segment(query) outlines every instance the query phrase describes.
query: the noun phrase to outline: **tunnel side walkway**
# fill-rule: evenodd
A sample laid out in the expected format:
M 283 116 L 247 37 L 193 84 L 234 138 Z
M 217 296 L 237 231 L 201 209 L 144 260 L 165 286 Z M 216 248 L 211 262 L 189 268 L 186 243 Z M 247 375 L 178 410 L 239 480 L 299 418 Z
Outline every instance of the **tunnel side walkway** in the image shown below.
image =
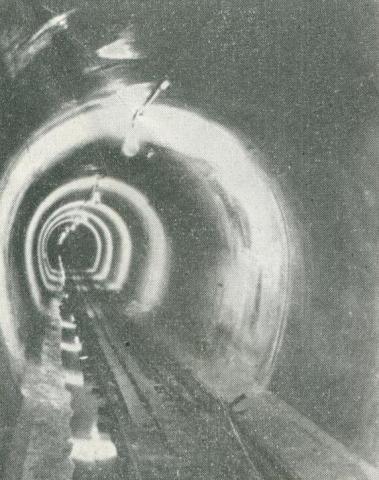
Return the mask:
M 142 327 L 134 322 L 117 322 L 117 315 L 108 315 L 108 321 L 102 321 L 101 325 L 110 332 L 111 337 L 121 343 L 128 345 L 129 354 L 125 351 L 124 355 L 128 356 L 127 364 L 130 368 L 134 362 L 143 369 L 145 374 L 164 390 L 176 391 L 177 397 L 176 404 L 181 403 L 186 405 L 186 413 L 192 420 L 186 424 L 193 427 L 202 416 L 198 413 L 209 411 L 211 404 L 212 420 L 222 415 L 231 429 L 230 433 L 239 442 L 244 454 L 256 468 L 262 478 L 269 480 L 375 480 L 379 478 L 377 469 L 352 453 L 340 443 L 323 431 L 316 425 L 269 391 L 239 395 L 231 404 L 226 404 L 219 399 L 209 397 L 209 403 L 206 399 L 207 394 L 201 396 L 201 387 L 191 375 L 166 354 L 161 355 L 163 348 L 158 346 L 151 335 L 146 334 Z M 183 441 L 178 433 L 180 429 L 176 427 L 172 432 L 173 416 L 167 417 L 158 402 L 150 402 L 154 414 L 162 421 L 168 437 L 173 436 L 178 447 Z M 204 402 L 203 407 L 198 410 L 194 405 Z M 244 475 L 238 478 L 252 478 Z M 206 425 L 209 432 L 210 422 Z
M 58 309 L 58 303 L 53 303 L 51 319 L 42 347 L 40 363 L 28 362 L 22 386 L 23 402 L 10 448 L 10 452 L 5 471 L 5 480 L 67 480 L 72 479 L 73 465 L 69 458 L 71 447 L 69 443 L 70 433 L 70 419 L 72 414 L 70 404 L 70 394 L 65 388 L 60 349 L 61 336 L 60 321 Z

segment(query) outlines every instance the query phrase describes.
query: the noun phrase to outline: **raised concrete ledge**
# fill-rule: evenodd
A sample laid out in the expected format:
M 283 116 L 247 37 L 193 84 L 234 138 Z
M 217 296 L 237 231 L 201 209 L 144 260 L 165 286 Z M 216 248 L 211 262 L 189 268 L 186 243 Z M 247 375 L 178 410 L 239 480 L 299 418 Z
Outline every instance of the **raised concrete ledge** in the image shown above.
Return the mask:
M 232 406 L 232 419 L 250 456 L 262 472 L 266 474 L 268 479 L 283 480 L 292 479 L 305 480 L 379 480 L 379 470 L 351 452 L 339 442 L 324 432 L 312 422 L 270 392 L 262 392 L 251 398 L 241 397 L 241 401 Z

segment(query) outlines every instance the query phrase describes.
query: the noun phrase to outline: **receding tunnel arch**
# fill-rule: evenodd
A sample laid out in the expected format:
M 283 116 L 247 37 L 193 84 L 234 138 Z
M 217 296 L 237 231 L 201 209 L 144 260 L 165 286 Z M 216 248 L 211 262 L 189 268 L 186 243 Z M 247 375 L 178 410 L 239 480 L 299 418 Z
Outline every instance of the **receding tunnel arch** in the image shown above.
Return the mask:
M 134 188 L 120 181 L 106 177 L 98 181 L 98 188 L 104 192 L 108 192 L 121 198 L 133 207 L 140 217 L 149 242 L 149 251 L 140 283 L 138 302 L 145 308 L 155 304 L 161 294 L 166 268 L 166 240 L 160 220 L 143 195 Z M 71 195 L 80 192 L 84 195 L 91 194 L 94 183 L 94 177 L 90 176 L 69 182 L 52 192 L 39 206 L 28 228 L 25 246 L 25 255 L 28 275 L 31 280 L 32 291 L 38 305 L 41 305 L 33 263 L 32 246 L 39 224 L 46 212 Z M 91 201 L 77 201 L 61 206 L 50 215 L 50 220 L 57 218 L 67 210 L 78 208 L 97 210 L 104 213 L 107 220 L 112 219 L 122 229 L 123 220 L 115 211 L 103 203 L 98 203 Z M 125 267 L 130 262 L 120 261 L 116 269 L 120 270 L 121 266 Z M 113 285 L 123 285 L 118 279 Z M 127 250 L 120 249 L 125 254 Z M 39 255 L 41 259 L 41 249 Z M 48 220 L 45 225 L 49 224 Z
M 38 251 L 40 269 L 44 270 L 48 279 L 57 281 L 61 276 L 61 267 L 58 260 L 59 256 L 59 245 L 55 250 L 55 261 L 53 267 L 49 255 L 49 244 L 52 243 L 55 245 L 61 240 L 63 232 L 67 236 L 73 229 L 81 226 L 85 226 L 93 235 L 95 243 L 95 253 L 92 266 L 86 269 L 87 273 L 96 273 L 101 267 L 102 259 L 110 254 L 106 249 L 104 236 L 107 235 L 111 239 L 111 233 L 105 223 L 94 215 L 92 221 L 88 218 L 85 220 L 83 219 L 78 222 L 72 220 L 71 216 L 68 213 L 64 218 L 58 220 L 48 227 L 41 237 L 40 247 Z M 47 260 L 43 263 L 40 259 Z M 100 228 L 99 224 L 103 224 Z M 62 233 L 63 226 L 64 228 Z
M 21 201 L 29 186 L 38 179 L 42 171 L 52 167 L 83 145 L 102 139 L 123 147 L 124 152 L 138 152 L 139 145 L 150 144 L 162 150 L 166 156 L 184 168 L 202 187 L 207 193 L 224 245 L 214 266 L 207 273 L 202 266 L 195 267 L 203 276 L 204 296 L 209 304 L 213 304 L 203 321 L 206 341 L 212 346 L 221 338 L 221 348 L 205 355 L 183 352 L 183 361 L 191 363 L 199 378 L 220 394 L 227 396 L 234 394 L 235 389 L 228 379 L 237 375 L 242 387 L 247 384 L 251 388 L 253 378 L 261 385 L 269 380 L 276 354 L 279 349 L 294 285 L 292 265 L 296 265 L 297 237 L 288 212 L 276 187 L 260 168 L 258 157 L 244 147 L 244 142 L 221 126 L 198 115 L 179 108 L 153 104 L 132 128 L 131 116 L 137 97 L 146 94 L 146 85 L 130 87 L 117 83 L 67 113 L 65 117 L 53 121 L 33 137 L 25 150 L 21 150 L 8 169 L 8 180 L 1 195 L 4 207 L 0 217 L 0 223 L 6 225 L 10 234 Z M 155 252 L 156 261 L 149 263 L 154 267 L 146 270 L 145 280 L 141 282 L 139 301 L 147 304 L 149 311 L 152 304 L 159 304 L 162 293 L 162 282 L 166 281 L 168 242 L 158 214 L 149 204 L 145 195 L 124 182 L 113 179 L 99 179 L 99 189 L 109 191 L 119 188 L 118 196 L 128 192 L 123 201 L 135 208 L 139 214 L 150 209 L 150 219 L 142 218 L 146 230 L 150 231 L 149 240 L 156 243 L 149 253 Z M 1 289 L 6 321 L 11 329 L 11 310 L 9 304 L 10 291 L 2 284 Z M 88 178 L 86 187 L 77 185 L 62 195 L 68 197 L 81 189 L 88 193 L 93 186 L 93 178 Z M 170 328 L 168 322 L 161 324 L 163 337 L 165 328 L 171 336 L 177 327 Z M 0 269 L 7 270 L 8 264 L 5 256 L 0 263 Z M 18 344 L 13 332 L 8 343 Z M 4 252 L 8 249 L 5 241 Z
M 99 241 L 100 237 L 96 229 L 88 225 L 84 222 L 78 222 L 74 221 L 71 225 L 60 230 L 58 236 L 54 235 L 50 236 L 47 246 L 47 258 L 52 255 L 56 255 L 58 263 L 64 271 L 66 277 L 75 278 L 79 283 L 81 278 L 86 276 L 92 279 L 94 275 L 94 267 L 96 267 L 96 261 L 99 260 Z
M 60 245 L 65 241 L 62 239 L 63 233 L 66 236 L 72 231 L 73 227 L 83 227 L 87 228 L 94 238 L 95 244 L 95 253 L 92 265 L 87 267 L 86 272 L 91 273 L 96 272 L 99 268 L 104 248 L 102 236 L 103 231 L 100 229 L 95 220 L 96 216 L 93 216 L 92 221 L 88 218 L 84 218 L 77 222 L 70 217 L 72 216 L 68 216 L 65 218 L 61 219 L 52 225 L 50 225 L 42 240 L 43 244 L 43 249 L 46 253 L 46 266 L 49 273 L 52 276 L 59 274 L 59 265 L 57 255 L 53 258 L 49 252 L 49 243 L 53 242 L 54 244 L 59 243 Z M 60 237 L 58 239 L 52 240 L 53 235 Z
M 41 294 L 38 286 L 38 282 L 33 261 L 34 240 L 37 235 L 37 255 L 39 267 L 45 287 L 51 291 L 59 290 L 58 286 L 46 282 L 45 270 L 43 258 L 46 247 L 43 241 L 46 231 L 54 221 L 58 222 L 66 216 L 74 218 L 80 215 L 91 215 L 97 218 L 96 222 L 102 226 L 106 221 L 113 226 L 113 232 L 117 234 L 118 247 L 113 247 L 114 243 L 108 227 L 103 226 L 106 242 L 104 259 L 101 270 L 92 275 L 93 281 L 107 282 L 107 289 L 120 288 L 127 279 L 131 255 L 131 241 L 128 229 L 124 221 L 116 211 L 107 205 L 90 201 L 79 201 L 67 203 L 53 211 L 43 224 L 38 236 L 37 234 L 39 225 L 45 212 L 57 202 L 60 196 L 65 197 L 65 185 L 62 190 L 52 192 L 45 200 L 36 211 L 28 227 L 25 245 L 26 268 L 32 295 L 39 309 L 42 305 Z
M 130 263 L 131 251 L 131 240 L 126 226 L 123 220 L 114 209 L 106 205 L 89 201 L 77 201 L 65 204 L 54 211 L 45 222 L 39 234 L 37 253 L 40 265 L 46 243 L 42 243 L 51 227 L 55 227 L 55 222 L 58 222 L 63 218 L 81 215 L 92 219 L 98 225 L 104 236 L 104 255 L 100 270 L 93 274 L 93 281 L 105 281 L 110 275 L 113 267 L 115 274 L 112 276 L 116 279 L 114 283 L 120 285 L 126 280 Z M 32 245 L 29 241 L 35 233 L 31 229 L 26 244 L 28 251 L 26 255 L 29 275 L 32 271 L 31 261 L 32 259 L 31 251 Z M 118 232 L 119 246 L 116 248 L 109 226 L 113 226 L 113 230 Z M 34 228 L 35 223 L 32 224 L 30 228 Z M 113 254 L 117 251 L 117 255 Z M 41 268 L 43 272 L 43 264 Z

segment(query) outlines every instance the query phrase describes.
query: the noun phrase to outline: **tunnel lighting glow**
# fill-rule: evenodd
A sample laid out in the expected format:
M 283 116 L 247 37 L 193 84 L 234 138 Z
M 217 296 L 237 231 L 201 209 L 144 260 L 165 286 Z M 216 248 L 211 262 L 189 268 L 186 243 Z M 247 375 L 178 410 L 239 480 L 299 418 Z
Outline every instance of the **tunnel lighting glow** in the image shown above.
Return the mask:
M 108 461 L 117 457 L 117 449 L 107 434 L 102 434 L 99 432 L 96 424 L 94 424 L 90 434 L 90 438 L 71 438 L 70 441 L 72 444 L 72 450 L 70 456 L 71 459 L 79 462 L 90 463 Z

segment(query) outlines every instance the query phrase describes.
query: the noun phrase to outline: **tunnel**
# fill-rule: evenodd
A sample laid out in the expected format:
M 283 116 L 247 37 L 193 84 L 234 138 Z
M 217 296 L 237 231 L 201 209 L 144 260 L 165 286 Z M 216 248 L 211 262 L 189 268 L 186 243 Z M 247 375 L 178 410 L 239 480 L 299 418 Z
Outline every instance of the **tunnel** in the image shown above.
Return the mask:
M 361 10 L 351 1 L 337 3 L 299 2 L 183 2 L 176 0 L 104 3 L 4 0 L 0 5 L 0 80 L 2 168 L 0 182 L 0 350 L 3 380 L 0 392 L 0 471 L 6 480 L 21 479 L 31 464 L 32 478 L 133 478 L 372 479 L 377 476 L 377 194 L 378 188 L 374 59 L 374 1 Z

